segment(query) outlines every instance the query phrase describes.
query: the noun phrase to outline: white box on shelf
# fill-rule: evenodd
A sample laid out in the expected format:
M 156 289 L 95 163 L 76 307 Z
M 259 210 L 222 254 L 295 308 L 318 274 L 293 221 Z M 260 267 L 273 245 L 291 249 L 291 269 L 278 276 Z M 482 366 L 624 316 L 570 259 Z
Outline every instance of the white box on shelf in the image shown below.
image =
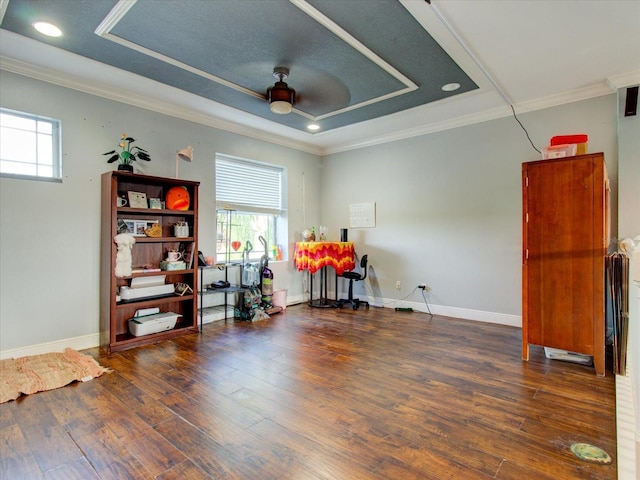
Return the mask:
M 128 324 L 130 333 L 134 336 L 141 336 L 160 332 L 170 330 L 174 328 L 178 318 L 182 316 L 181 314 L 170 312 L 164 312 L 140 317 L 136 317 L 129 319 Z
M 160 266 L 161 270 L 165 271 L 169 271 L 182 270 L 186 269 L 187 267 L 186 263 L 183 261 L 170 261 L 162 260 Z
M 140 288 L 147 287 L 164 285 L 166 280 L 166 275 L 152 275 L 154 276 L 138 277 L 131 279 L 131 288 Z
M 133 300 L 156 296 L 167 295 L 174 293 L 175 289 L 174 284 L 167 284 L 144 287 L 131 288 L 124 286 L 120 288 L 120 294 L 121 300 Z

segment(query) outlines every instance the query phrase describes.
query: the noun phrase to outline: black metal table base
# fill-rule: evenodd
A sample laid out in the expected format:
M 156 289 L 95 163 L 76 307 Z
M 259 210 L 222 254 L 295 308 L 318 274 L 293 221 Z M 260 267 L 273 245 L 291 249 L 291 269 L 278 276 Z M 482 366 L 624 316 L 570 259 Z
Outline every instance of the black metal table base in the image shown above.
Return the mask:
M 329 299 L 327 285 L 328 287 L 327 268 L 329 267 L 323 267 L 319 270 L 320 276 L 320 288 L 319 297 L 315 299 L 313 297 L 314 290 L 313 289 L 313 284 L 314 274 L 309 272 L 310 282 L 310 291 L 309 306 L 319 308 L 334 308 L 338 307 L 338 303 L 337 299 Z M 335 293 L 337 296 L 338 288 L 338 279 L 336 274 L 335 276 Z

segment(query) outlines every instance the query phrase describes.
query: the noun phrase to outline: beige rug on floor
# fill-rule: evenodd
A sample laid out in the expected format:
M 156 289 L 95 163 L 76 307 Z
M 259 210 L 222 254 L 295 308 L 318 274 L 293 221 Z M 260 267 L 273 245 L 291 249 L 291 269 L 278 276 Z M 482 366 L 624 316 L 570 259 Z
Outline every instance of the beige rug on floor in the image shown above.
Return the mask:
M 110 370 L 101 366 L 91 357 L 80 353 L 68 347 L 64 352 L 60 352 L 29 356 L 13 359 L 0 360 L 0 404 L 16 399 L 22 394 L 29 394 L 63 387 L 75 381 L 87 381 L 99 376 Z

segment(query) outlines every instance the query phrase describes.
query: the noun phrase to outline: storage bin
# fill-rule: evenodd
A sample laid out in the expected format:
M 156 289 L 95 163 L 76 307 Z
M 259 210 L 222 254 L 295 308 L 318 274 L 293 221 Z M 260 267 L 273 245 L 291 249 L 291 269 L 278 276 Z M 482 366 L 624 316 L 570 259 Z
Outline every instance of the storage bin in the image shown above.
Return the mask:
M 174 225 L 174 236 L 178 238 L 185 238 L 189 237 L 189 226 L 187 225 Z
M 273 293 L 272 301 L 272 305 L 280 307 L 284 310 L 286 309 L 287 293 L 287 289 L 282 289 L 284 290 L 275 290 Z
M 577 144 L 564 144 L 560 145 L 556 145 L 545 147 L 543 147 L 543 159 L 550 159 L 567 157 L 576 155 L 577 148 Z
M 552 137 L 550 141 L 551 146 L 563 145 L 572 144 L 576 144 L 576 151 L 575 155 L 582 155 L 587 153 L 588 139 L 588 135 L 584 134 L 575 134 L 573 135 L 561 135 Z

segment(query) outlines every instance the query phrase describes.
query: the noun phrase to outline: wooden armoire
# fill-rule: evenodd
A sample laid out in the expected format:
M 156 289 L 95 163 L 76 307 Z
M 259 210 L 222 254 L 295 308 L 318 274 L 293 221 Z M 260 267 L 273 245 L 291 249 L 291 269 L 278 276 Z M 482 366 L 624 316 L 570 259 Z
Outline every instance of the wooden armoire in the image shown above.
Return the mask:
M 522 164 L 523 220 L 523 264 L 522 275 L 523 301 L 522 358 L 529 360 L 529 344 L 549 347 L 592 356 L 596 373 L 602 377 L 605 373 L 605 262 L 609 241 L 609 185 L 603 153 L 595 153 L 571 157 L 527 162 Z

